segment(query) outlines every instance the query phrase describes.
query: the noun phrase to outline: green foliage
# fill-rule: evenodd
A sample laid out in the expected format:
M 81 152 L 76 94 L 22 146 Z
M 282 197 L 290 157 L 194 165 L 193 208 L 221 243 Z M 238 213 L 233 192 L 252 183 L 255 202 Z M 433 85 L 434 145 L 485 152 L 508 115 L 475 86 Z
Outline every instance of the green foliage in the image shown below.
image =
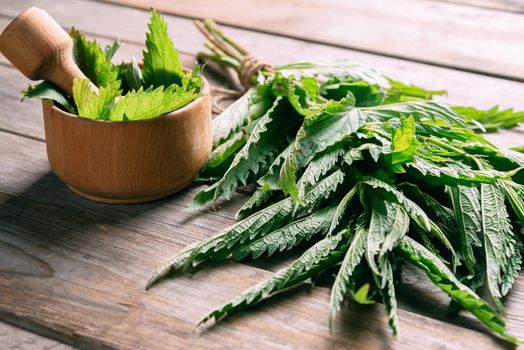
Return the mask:
M 200 321 L 200 324 L 205 322 L 212 318 L 219 319 L 225 315 L 233 313 L 271 295 L 279 291 L 294 285 L 311 277 L 321 270 L 327 264 L 332 264 L 338 262 L 342 257 L 346 247 L 341 243 L 342 239 L 345 235 L 344 231 L 337 235 L 328 237 L 315 244 L 287 268 L 279 271 L 271 278 L 245 291 L 241 294 L 222 306 L 218 308 Z
M 318 234 L 325 234 L 329 229 L 336 207 L 332 206 L 320 210 L 293 222 L 262 237 L 246 245 L 240 247 L 232 253 L 235 260 L 241 260 L 250 255 L 254 259 L 260 257 L 263 253 L 267 252 L 267 256 L 270 256 L 278 250 L 280 252 L 288 250 Z
M 123 73 L 125 80 L 130 91 L 138 90 L 145 85 L 142 72 L 139 66 L 134 57 L 132 57 L 131 63 L 126 66 Z
M 391 164 L 399 164 L 411 162 L 414 160 L 414 153 L 418 147 L 418 143 L 415 137 L 416 133 L 415 128 L 415 123 L 413 117 L 409 116 L 408 118 L 402 118 L 400 127 L 393 129 L 392 136 L 392 143 Z
M 149 119 L 156 116 L 160 116 L 185 106 L 202 95 L 191 92 L 179 92 L 180 88 L 175 85 L 170 85 L 165 90 L 163 86 L 154 89 L 151 87 L 145 90 L 141 87 L 138 91 L 132 91 L 118 99 L 112 106 L 109 119 L 113 121 L 134 120 L 138 120 Z
M 520 123 L 524 121 L 524 111 L 514 112 L 513 109 L 509 109 L 501 110 L 498 105 L 488 110 L 480 110 L 473 107 L 462 107 L 456 106 L 452 108 L 457 112 L 464 116 L 467 121 L 475 121 L 481 124 L 484 129 L 489 132 L 494 132 L 501 128 L 511 128 L 516 126 Z
M 112 64 L 112 59 L 120 46 L 118 40 L 102 49 L 96 40 L 91 41 L 74 28 L 70 33 L 73 41 L 73 57 L 75 62 L 88 79 L 83 82 L 74 81 L 73 96 L 69 96 L 51 83 L 46 81 L 22 92 L 25 97 L 35 97 L 51 100 L 70 112 L 86 118 L 119 121 L 143 120 L 153 118 L 181 108 L 201 96 L 202 74 L 202 67 L 197 64 L 191 72 L 183 73 L 177 52 L 168 36 L 166 22 L 158 12 L 152 9 L 146 43 L 147 49 L 144 53 L 142 69 L 134 58 L 127 64 Z M 89 80 L 99 88 L 99 94 L 94 94 L 89 87 Z
M 361 220 L 357 225 L 350 245 L 344 257 L 343 261 L 332 288 L 330 302 L 330 327 L 335 314 L 339 311 L 341 302 L 342 302 L 350 286 L 352 274 L 364 255 L 366 248 L 366 238 L 368 231 L 365 225 L 366 218 L 361 216 Z
M 75 103 L 78 107 L 78 115 L 85 118 L 94 119 L 102 119 L 109 120 L 111 119 L 110 115 L 112 112 L 112 107 L 117 91 L 112 89 L 110 85 L 106 87 L 100 87 L 98 95 L 91 91 L 89 81 L 84 79 L 82 80 L 75 79 L 73 83 L 73 95 Z
M 146 44 L 147 51 L 143 52 L 144 71 L 143 75 L 146 86 L 152 86 L 156 88 L 162 86 L 166 87 L 174 84 L 181 85 L 183 75 L 182 67 L 176 50 L 167 32 L 167 24 L 163 17 L 156 11 L 152 9 L 148 25 L 149 31 L 146 35 Z
M 399 251 L 400 255 L 413 264 L 423 270 L 434 283 L 452 298 L 467 310 L 471 312 L 481 321 L 494 331 L 510 342 L 517 343 L 518 339 L 509 335 L 504 331 L 505 323 L 490 306 L 470 289 L 461 283 L 447 267 L 442 262 L 438 257 L 434 255 L 420 244 L 406 236 L 401 243 Z
M 90 41 L 85 38 L 86 37 L 74 28 L 70 32 L 73 42 L 73 57 L 77 65 L 90 81 L 97 86 L 116 90 L 120 89 L 121 85 L 122 66 L 113 65 L 111 61 L 112 56 L 119 46 L 118 44 L 114 44 L 112 48 L 106 50 L 107 54 L 99 45 L 96 40 Z
M 26 98 L 37 98 L 50 100 L 62 107 L 70 113 L 77 114 L 77 111 L 72 101 L 68 98 L 66 93 L 62 91 L 59 87 L 52 83 L 47 81 L 44 81 L 34 86 L 34 87 L 30 85 L 27 89 L 22 91 L 22 95 Z
M 302 282 L 320 272 L 336 273 L 331 294 L 329 320 L 331 325 L 345 297 L 351 294 L 358 303 L 381 302 L 386 309 L 391 330 L 397 335 L 398 327 L 396 289 L 404 264 L 409 262 L 422 269 L 436 285 L 452 298 L 453 303 L 469 311 L 501 337 L 511 342 L 518 340 L 507 334 L 497 312 L 502 310 L 501 299 L 511 287 L 521 267 L 522 239 L 515 231 L 524 217 L 524 185 L 520 170 L 524 165 L 522 153 L 497 148 L 476 132 L 495 123 L 495 112 L 476 115 L 428 99 L 443 93 L 401 83 L 383 76 L 371 69 L 341 61 L 292 64 L 277 68 L 275 74 L 259 74 L 256 86 L 222 114 L 215 123 L 215 138 L 213 155 L 201 175 L 212 183 L 195 197 L 194 203 L 199 205 L 232 195 L 235 187 L 253 182 L 260 186 L 238 212 L 244 219 L 214 236 L 189 246 L 161 267 L 150 281 L 150 285 L 170 271 L 181 272 L 207 261 L 258 259 L 306 246 L 312 246 L 300 258 L 268 280 L 244 292 L 208 315 L 203 322 L 212 318 L 216 320 Z M 498 308 L 493 309 L 472 290 L 486 286 Z M 511 115 L 506 114 L 496 120 L 509 120 Z
M 461 242 L 462 253 L 466 266 L 469 271 L 469 277 L 473 277 L 476 260 L 475 255 L 473 250 L 475 246 L 481 246 L 479 235 L 482 230 L 481 215 L 480 193 L 478 189 L 474 187 L 460 186 L 452 186 L 449 190 L 456 220 L 459 238 Z
M 193 203 L 196 208 L 223 195 L 227 198 L 239 185 L 246 185 L 248 181 L 253 180 L 250 176 L 257 173 L 267 171 L 275 156 L 285 148 L 285 142 L 289 133 L 293 133 L 296 122 L 291 114 L 288 118 L 275 118 L 275 116 L 290 110 L 286 102 L 279 97 L 275 101 L 272 108 L 261 118 L 257 122 L 250 134 L 246 143 L 239 151 L 236 155 L 231 164 L 220 180 L 214 186 L 200 192 L 196 195 Z
M 480 192 L 482 210 L 481 215 L 482 229 L 484 238 L 486 261 L 486 268 L 487 286 L 490 294 L 496 306 L 502 311 L 503 307 L 500 298 L 508 292 L 517 276 L 521 264 L 520 247 L 515 239 L 504 201 L 504 194 L 498 186 L 489 184 L 482 184 Z

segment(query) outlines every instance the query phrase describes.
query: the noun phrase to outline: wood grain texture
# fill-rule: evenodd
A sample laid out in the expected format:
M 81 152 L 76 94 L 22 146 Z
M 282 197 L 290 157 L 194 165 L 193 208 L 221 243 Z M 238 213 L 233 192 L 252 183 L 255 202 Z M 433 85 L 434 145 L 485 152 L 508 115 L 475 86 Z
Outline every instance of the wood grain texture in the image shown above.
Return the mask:
M 235 263 L 221 264 L 220 268 L 206 267 L 192 275 L 188 274 L 164 282 L 147 293 L 142 287 L 153 269 L 175 251 L 185 245 L 205 237 L 233 222 L 232 213 L 245 197 L 238 195 L 219 211 L 199 216 L 182 211 L 198 188 L 185 191 L 169 199 L 143 205 L 112 206 L 88 202 L 76 197 L 48 170 L 44 143 L 14 135 L 0 133 L 1 161 L 5 166 L 0 169 L 0 219 L 3 224 L 0 231 L 0 317 L 17 320 L 19 325 L 38 325 L 38 331 L 51 336 L 59 335 L 61 340 L 85 348 L 155 349 L 182 348 L 301 348 L 308 349 L 357 347 L 363 349 L 396 348 L 468 348 L 474 345 L 489 349 L 505 345 L 489 334 L 455 326 L 400 309 L 401 334 L 397 340 L 392 339 L 386 325 L 386 317 L 381 305 L 365 308 L 349 304 L 338 318 L 332 335 L 327 330 L 329 289 L 304 286 L 260 305 L 200 334 L 194 332 L 194 326 L 205 313 L 246 288 L 269 276 L 270 272 L 256 267 Z
M 33 7 L 20 14 L 10 22 L 0 35 L 0 52 L 27 77 L 32 80 L 48 80 L 54 83 L 71 95 L 74 79 L 88 79 L 74 62 L 72 50 L 73 44 L 71 37 L 46 11 Z M 90 87 L 93 92 L 98 93 L 98 88 L 91 82 Z
M 47 101 L 42 101 L 48 159 L 53 171 L 78 194 L 89 199 L 101 202 L 125 204 L 146 202 L 173 194 L 190 184 L 199 171 L 207 162 L 212 148 L 211 101 L 209 83 L 203 78 L 201 91 L 203 95 L 185 106 L 167 114 L 150 119 L 127 122 L 115 122 L 80 118 L 56 107 Z
M 326 1 L 312 0 L 296 0 L 283 2 L 278 0 L 231 0 L 218 2 L 214 0 L 184 1 L 161 0 L 109 0 L 116 3 L 145 8 L 153 7 L 168 13 L 194 18 L 209 17 L 226 24 L 312 41 L 330 44 L 358 50 L 461 69 L 517 79 L 524 81 L 524 48 L 521 44 L 524 36 L 524 18 L 517 14 L 492 11 L 488 9 L 428 1 L 397 0 L 393 3 L 387 0 L 363 1 L 330 0 Z
M 3 350 L 72 350 L 72 347 L 58 342 L 54 340 L 48 339 L 25 330 L 23 330 L 8 324 L 0 322 L 0 343 Z
M 193 332 L 194 325 L 206 312 L 260 280 L 285 263 L 287 259 L 247 265 L 228 263 L 216 268 L 208 267 L 194 274 L 167 281 L 145 294 L 141 289 L 152 269 L 181 247 L 208 236 L 233 222 L 233 212 L 246 197 L 237 194 L 231 202 L 223 203 L 221 210 L 197 216 L 183 211 L 197 189 L 193 188 L 173 197 L 145 205 L 117 207 L 87 202 L 77 198 L 49 171 L 43 143 L 0 132 L 0 159 L 3 165 L 0 172 L 0 283 L 0 317 L 56 338 L 87 348 L 117 348 L 142 349 L 183 347 L 202 348 L 344 348 L 351 347 L 367 349 L 386 348 L 499 348 L 505 345 L 486 333 L 485 328 L 466 316 L 448 320 L 444 315 L 447 298 L 419 273 L 410 270 L 404 277 L 405 284 L 400 302 L 401 329 L 398 340 L 393 340 L 389 334 L 381 304 L 369 308 L 348 304 L 336 322 L 334 335 L 326 331 L 329 290 L 323 288 L 311 289 L 307 286 L 262 304 L 199 335 Z M 523 103 L 522 84 L 482 76 L 366 54 L 243 30 L 232 30 L 246 45 L 276 62 L 292 61 L 310 56 L 347 57 L 360 59 L 418 83 L 433 87 L 438 80 L 451 88 L 449 99 L 484 106 L 499 102 L 507 105 Z M 78 28 L 99 35 L 118 34 L 129 43 L 123 47 L 125 53 L 140 52 L 141 46 L 128 44 L 143 41 L 147 12 L 105 4 L 72 1 L 65 5 L 50 1 L 40 1 L 38 5 L 44 7 L 64 25 L 76 24 Z M 0 66 L 0 77 L 9 77 L 0 90 L 0 100 L 8 113 L 0 112 L 0 127 L 15 133 L 42 136 L 41 115 L 37 100 L 19 105 L 16 86 L 25 87 L 27 82 L 5 64 Z M 201 39 L 188 20 L 168 17 L 168 23 L 176 45 L 194 53 L 201 46 Z M 523 338 L 522 288 L 520 282 L 507 300 L 509 330 Z M 0 11 L 16 11 L 16 6 L 27 7 L 33 2 L 4 3 Z M 518 133 L 510 132 L 502 140 L 510 144 L 518 143 Z M 119 15 L 127 19 L 124 24 L 113 19 Z M 128 23 L 138 23 L 145 26 L 138 29 Z M 95 23 L 89 16 L 100 19 Z
M 227 32 L 251 49 L 255 55 L 267 58 L 276 64 L 282 64 L 304 60 L 327 59 L 348 59 L 372 66 L 398 79 L 430 88 L 446 89 L 449 94 L 443 99 L 451 104 L 473 105 L 480 108 L 488 108 L 498 104 L 504 107 L 524 108 L 524 84 L 506 80 L 423 64 L 416 63 L 322 45 L 234 28 L 226 28 Z M 83 1 L 69 1 L 67 8 L 52 0 L 1 2 L 3 13 L 15 14 L 27 7 L 37 4 L 45 8 L 58 22 L 67 27 L 74 25 L 81 30 L 95 36 L 105 45 L 112 39 L 106 37 L 109 32 L 123 40 L 124 44 L 115 57 L 115 61 L 128 60 L 131 56 L 140 57 L 145 35 L 148 12 L 108 4 Z M 190 20 L 167 15 L 168 30 L 177 47 L 185 53 L 182 57 L 188 67 L 194 58 L 194 53 L 202 49 L 202 38 Z M 43 139 L 42 126 L 39 110 L 29 103 L 17 104 L 13 110 L 5 115 L 8 120 L 8 115 L 19 115 L 16 123 L 0 121 L 1 128 Z M 0 66 L 1 74 L 10 78 L 6 83 L 10 85 L 0 93 L 8 95 L 14 100 L 18 99 L 20 90 L 27 87 L 27 82 L 23 77 Z M 504 145 L 515 145 L 523 135 L 519 132 L 511 131 L 504 131 L 493 136 Z M 127 21 L 116 21 L 112 19 L 116 10 Z M 0 29 L 8 23 L 8 19 L 0 19 Z M 93 22 L 90 18 L 99 18 L 98 22 Z

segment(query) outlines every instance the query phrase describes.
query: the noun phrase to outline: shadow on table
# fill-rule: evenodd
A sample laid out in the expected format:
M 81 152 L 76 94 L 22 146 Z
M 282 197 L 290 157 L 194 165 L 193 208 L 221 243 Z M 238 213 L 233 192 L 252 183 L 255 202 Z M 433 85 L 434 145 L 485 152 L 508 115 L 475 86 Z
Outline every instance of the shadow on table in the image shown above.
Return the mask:
M 29 255 L 22 250 L 27 246 L 27 251 L 34 251 L 39 248 L 50 249 L 61 246 L 85 252 L 86 256 L 90 255 L 89 249 L 82 249 L 82 244 L 89 246 L 99 244 L 93 240 L 107 239 L 114 229 L 120 223 L 128 223 L 126 231 L 133 232 L 133 221 L 143 216 L 149 212 L 165 205 L 176 198 L 178 193 L 168 198 L 148 203 L 132 205 L 118 205 L 97 203 L 79 197 L 71 192 L 63 182 L 52 172 L 47 172 L 35 181 L 22 192 L 15 195 L 0 194 L 0 231 L 7 233 L 0 238 L 0 272 L 7 270 L 13 272 L 43 275 L 47 276 L 53 270 L 35 256 L 41 253 Z
M 92 231 L 96 227 L 96 232 L 108 230 L 107 226 L 116 225 L 122 222 L 129 222 L 176 199 L 181 193 L 154 202 L 132 205 L 117 205 L 97 203 L 79 197 L 71 192 L 61 180 L 53 172 L 47 172 L 22 192 L 13 196 L 0 193 L 0 214 L 1 230 L 10 234 L 0 238 L 0 272 L 13 272 L 44 277 L 53 275 L 53 269 L 44 261 L 20 249 L 26 244 L 32 249 L 35 244 L 49 248 L 62 245 L 67 245 L 74 241 L 78 244 L 77 235 Z M 369 345 L 387 349 L 394 345 L 394 341 L 385 322 L 385 315 L 382 305 L 362 306 L 349 301 L 342 309 L 337 316 L 332 336 L 329 332 L 327 314 L 325 320 L 327 341 L 335 347 L 348 345 L 340 343 L 348 340 L 361 342 L 364 338 L 369 340 Z M 429 314 L 423 310 L 438 310 L 439 314 L 445 315 L 445 305 L 439 300 L 429 300 L 426 283 L 419 287 L 416 283 L 406 285 L 399 289 L 400 307 L 414 313 L 420 314 L 485 333 L 489 333 L 488 329 L 479 323 L 459 315 L 456 319 Z M 243 317 L 256 317 L 275 313 L 275 317 L 285 317 L 278 310 L 280 306 L 307 299 L 310 294 L 315 293 L 307 283 L 261 302 L 249 309 L 249 313 L 242 312 L 223 321 L 225 325 L 231 322 L 242 322 Z M 247 262 L 248 264 L 275 271 L 290 262 L 289 256 L 267 263 Z M 513 349 L 511 345 L 497 338 L 498 344 L 502 348 Z M 219 325 L 204 328 L 202 334 L 214 331 Z M 290 320 L 290 328 L 293 322 L 305 322 L 302 320 Z M 319 312 L 312 312 L 310 317 L 316 317 Z M 16 238 L 16 245 L 8 241 Z M 86 239 L 85 235 L 80 242 Z M 298 252 L 293 253 L 298 257 Z

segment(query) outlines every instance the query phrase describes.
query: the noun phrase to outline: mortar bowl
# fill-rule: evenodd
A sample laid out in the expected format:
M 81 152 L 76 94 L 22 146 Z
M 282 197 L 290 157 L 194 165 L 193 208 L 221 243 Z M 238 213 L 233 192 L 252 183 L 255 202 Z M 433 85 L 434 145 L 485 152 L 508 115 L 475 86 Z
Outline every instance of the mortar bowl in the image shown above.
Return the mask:
M 95 120 L 79 117 L 62 110 L 49 101 L 43 100 L 43 113 L 48 160 L 52 169 L 61 180 L 67 184 L 72 191 L 82 197 L 98 202 L 123 204 L 146 202 L 174 194 L 190 184 L 200 170 L 206 163 L 210 154 L 212 145 L 211 104 L 209 83 L 203 78 L 202 91 L 203 95 L 180 109 L 155 118 L 137 121 L 115 121 Z

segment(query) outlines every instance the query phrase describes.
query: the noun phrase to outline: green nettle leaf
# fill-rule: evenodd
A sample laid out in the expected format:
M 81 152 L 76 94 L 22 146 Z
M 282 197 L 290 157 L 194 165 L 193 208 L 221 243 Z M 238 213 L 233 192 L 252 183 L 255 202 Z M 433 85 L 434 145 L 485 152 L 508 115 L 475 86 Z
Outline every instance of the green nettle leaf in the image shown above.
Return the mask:
M 357 184 L 343 197 L 337 207 L 332 219 L 331 224 L 329 228 L 328 234 L 332 233 L 340 223 L 346 211 L 346 209 L 351 201 L 357 193 L 360 188 L 361 187 Z
M 355 269 L 362 259 L 366 249 L 366 239 L 368 234 L 368 230 L 365 226 L 365 218 L 362 217 L 351 239 L 351 242 L 345 255 L 343 261 L 332 288 L 330 302 L 330 313 L 329 320 L 330 328 L 335 315 L 340 309 L 340 305 L 346 294 L 350 284 L 352 275 Z
M 283 191 L 291 196 L 295 200 L 300 201 L 298 186 L 296 182 L 296 174 L 298 170 L 309 162 L 318 153 L 340 141 L 345 137 L 357 131 L 364 121 L 365 116 L 358 109 L 354 109 L 348 112 L 335 114 L 326 116 L 319 121 L 309 125 L 304 124 L 300 128 L 282 167 L 280 174 L 280 185 Z
M 281 152 L 274 160 L 266 174 L 259 179 L 258 182 L 262 189 L 267 191 L 276 190 L 280 190 L 279 179 L 280 170 L 283 164 L 284 160 L 289 152 L 291 146 L 289 146 Z
M 320 80 L 323 79 L 337 77 L 341 80 L 349 79 L 352 81 L 364 81 L 372 85 L 377 85 L 388 89 L 390 85 L 387 78 L 372 68 L 352 62 L 348 60 L 336 60 L 334 61 L 324 61 L 310 62 L 294 63 L 276 67 L 276 70 L 284 76 L 293 76 L 298 78 L 307 77 L 314 77 Z
M 90 85 L 90 81 L 86 79 L 78 80 L 80 79 L 75 79 L 73 83 L 73 96 L 75 103 L 78 107 L 78 116 L 91 119 L 110 119 L 114 99 L 118 92 L 114 90 L 108 85 L 106 88 L 100 87 L 98 95 L 91 91 Z
M 524 146 L 521 146 L 517 147 L 513 147 L 512 150 L 517 152 L 524 153 Z
M 256 85 L 214 121 L 213 153 L 198 179 L 211 183 L 194 197 L 193 206 L 200 206 L 224 196 L 228 198 L 239 185 L 253 184 L 259 186 L 237 213 L 242 220 L 211 237 L 186 247 L 158 269 L 148 283 L 148 287 L 171 271 L 182 272 L 208 262 L 264 258 L 293 249 L 306 249 L 301 256 L 271 278 L 245 291 L 206 316 L 201 322 L 219 319 L 322 273 L 328 275 L 336 273 L 330 298 L 329 327 L 333 322 L 347 294 L 360 304 L 384 303 L 393 335 L 398 333 L 396 287 L 407 261 L 423 270 L 434 284 L 452 298 L 451 310 L 466 309 L 508 342 L 517 343 L 518 339 L 506 333 L 504 321 L 498 317 L 496 309 L 502 310 L 501 299 L 510 289 L 521 269 L 523 247 L 521 235 L 516 234 L 512 220 L 524 221 L 524 157 L 516 150 L 499 149 L 477 132 L 515 125 L 522 120 L 519 112 L 498 110 L 480 111 L 449 106 L 429 99 L 443 91 L 426 89 L 386 77 L 368 68 L 345 61 L 298 63 L 258 71 L 251 81 Z M 210 59 L 240 71 L 249 54 L 210 21 L 201 24 L 213 50 Z M 497 308 L 493 308 L 475 293 L 476 289 L 488 290 Z
M 247 141 L 247 134 L 241 131 L 231 136 L 227 141 L 219 145 L 215 148 L 213 150 L 206 165 L 206 167 L 203 172 L 209 171 L 213 169 L 221 167 L 234 157 L 239 150 L 244 146 Z M 226 167 L 228 167 L 232 164 L 228 163 Z
M 510 288 L 518 274 L 521 262 L 520 248 L 514 237 L 508 214 L 505 208 L 504 195 L 497 185 L 481 184 L 481 210 L 482 230 L 484 238 L 486 261 L 487 287 L 493 300 L 498 309 L 502 311 L 503 307 L 500 299 Z
M 430 90 L 424 89 L 415 85 L 405 84 L 399 81 L 389 78 L 388 80 L 391 86 L 391 87 L 388 91 L 388 100 L 397 101 L 415 99 L 431 99 L 435 96 L 443 95 L 447 94 L 445 90 Z
M 216 321 L 227 314 L 231 314 L 247 306 L 255 303 L 267 297 L 276 292 L 290 287 L 303 281 L 336 262 L 340 261 L 344 252 L 347 247 L 341 246 L 341 242 L 345 232 L 342 232 L 337 235 L 328 237 L 317 243 L 308 250 L 289 267 L 279 271 L 271 278 L 245 291 L 229 302 L 218 308 L 200 321 L 200 324 L 205 323 L 213 317 Z
M 524 111 L 514 112 L 513 109 L 500 110 L 499 106 L 496 106 L 488 110 L 479 110 L 473 107 L 462 107 L 456 106 L 452 109 L 460 114 L 469 122 L 475 121 L 481 124 L 486 131 L 491 132 L 496 131 L 501 128 L 510 128 L 516 126 L 520 123 L 524 122 Z M 473 125 L 474 129 L 475 125 Z
M 220 115 L 213 119 L 213 147 L 217 147 L 219 145 L 232 134 L 240 130 L 248 121 L 250 117 L 249 108 L 249 99 L 254 93 L 254 89 L 250 89 L 246 93 L 227 108 Z
M 201 90 L 203 82 L 202 76 L 204 65 L 196 63 L 193 68 L 190 72 L 185 72 L 180 85 L 182 91 L 186 92 L 190 92 L 197 93 Z
M 504 181 L 499 183 L 505 191 L 506 197 L 509 201 L 515 213 L 519 218 L 522 223 L 524 223 L 524 186 L 512 182 Z
M 376 282 L 376 284 L 380 286 L 379 291 L 383 301 L 388 313 L 388 322 L 394 336 L 398 334 L 398 323 L 396 294 L 395 292 L 393 272 L 391 264 L 386 256 L 384 256 L 379 259 L 379 269 L 380 271 L 378 275 L 374 274 L 374 278 Z
M 422 101 L 418 102 L 404 102 L 386 105 L 377 106 L 366 108 L 362 108 L 362 111 L 367 114 L 369 118 L 379 121 L 386 121 L 394 118 L 398 118 L 402 115 L 411 115 L 416 122 L 429 122 L 431 124 L 439 125 L 439 122 L 443 122 L 449 126 L 457 126 L 467 128 L 467 124 L 464 122 L 463 117 L 455 112 L 445 104 L 431 101 Z
M 167 33 L 167 25 L 165 19 L 156 11 L 152 9 L 148 25 L 149 31 L 147 34 L 146 45 L 147 51 L 143 51 L 143 61 L 144 67 L 143 72 L 143 76 L 146 86 L 152 86 L 156 88 L 162 86 L 165 88 L 173 84 L 181 85 L 182 79 L 184 75 L 177 51 Z
M 397 202 L 403 206 L 403 208 L 408 214 L 413 222 L 424 231 L 438 239 L 450 252 L 456 261 L 456 253 L 451 243 L 447 237 L 442 231 L 415 202 L 409 199 L 401 192 L 390 185 L 378 179 L 374 178 L 364 177 L 361 182 L 374 188 L 378 188 L 386 191 L 394 195 Z
M 482 229 L 481 214 L 480 192 L 476 187 L 458 186 L 451 186 L 449 190 L 456 219 L 461 247 L 466 266 L 470 273 L 469 277 L 473 276 L 475 272 L 474 268 L 476 263 L 474 251 L 474 246 L 481 247 L 479 236 Z
M 47 81 L 44 81 L 34 86 L 34 87 L 30 85 L 27 89 L 22 91 L 22 95 L 26 98 L 36 98 L 45 99 L 53 101 L 61 106 L 70 113 L 77 114 L 77 111 L 75 107 L 69 100 L 66 93 L 62 91 L 59 87 L 52 83 Z
M 362 305 L 370 304 L 374 304 L 374 300 L 371 299 L 369 295 L 370 285 L 369 283 L 365 283 L 355 292 L 351 292 L 354 301 Z
M 69 33 L 73 40 L 73 58 L 80 69 L 87 77 L 92 82 L 99 87 L 106 87 L 108 84 L 110 89 L 115 90 L 120 89 L 121 83 L 122 67 L 113 65 L 109 56 L 112 52 L 117 50 L 118 44 L 111 49 L 108 49 L 106 54 L 96 41 L 89 41 L 81 33 L 74 29 Z
M 113 121 L 134 120 L 142 120 L 160 116 L 186 105 L 202 95 L 189 92 L 179 92 L 176 85 L 171 85 L 165 89 L 161 86 L 155 89 L 151 88 L 144 90 L 141 88 L 136 91 L 132 91 L 116 100 L 112 107 L 108 118 Z
M 298 184 L 300 197 L 303 196 L 307 188 L 316 183 L 320 178 L 322 176 L 329 172 L 337 163 L 339 159 L 344 153 L 344 144 L 336 144 L 319 153 L 315 156 L 305 170 Z M 287 156 L 287 152 L 283 157 Z
M 425 271 L 429 278 L 440 288 L 463 307 L 471 312 L 481 321 L 494 331 L 510 342 L 517 343 L 518 339 L 506 333 L 504 329 L 505 325 L 504 321 L 498 317 L 496 312 L 483 300 L 470 289 L 461 283 L 446 266 L 442 263 L 440 259 L 417 242 L 405 236 L 399 247 L 398 251 L 411 263 Z
M 303 241 L 308 241 L 313 236 L 319 234 L 325 234 L 329 228 L 336 208 L 335 206 L 330 206 L 289 224 L 268 234 L 263 237 L 233 251 L 233 259 L 238 260 L 243 259 L 249 255 L 256 259 L 266 252 L 269 257 L 277 250 L 280 252 L 291 249 Z
M 285 110 L 289 110 L 289 106 L 280 97 L 275 100 L 273 107 L 268 111 L 264 117 L 260 118 L 242 149 L 237 153 L 230 166 L 221 179 L 212 186 L 198 193 L 193 202 L 195 207 L 199 207 L 210 201 L 216 200 L 221 196 L 228 198 L 235 188 L 241 185 L 245 185 L 249 181 L 255 176 L 265 173 L 276 155 L 283 150 L 285 141 L 288 133 L 293 129 L 296 123 L 292 116 L 286 119 L 274 117 Z
M 394 210 L 391 214 L 393 215 L 393 220 L 390 231 L 387 234 L 384 240 L 380 250 L 379 259 L 385 256 L 387 252 L 392 250 L 400 241 L 408 231 L 410 222 L 409 216 L 405 210 L 401 206 L 397 205 L 393 205 Z
M 438 221 L 442 229 L 455 235 L 457 223 L 453 210 L 446 206 L 442 204 L 434 198 L 429 194 L 421 191 L 420 188 L 412 184 L 405 184 L 408 191 L 418 198 L 418 202 L 429 210 L 426 211 L 431 214 L 431 211 Z
M 440 166 L 428 160 L 416 157 L 416 161 L 412 163 L 407 164 L 408 171 L 415 170 L 410 173 L 420 177 L 425 177 L 436 183 L 451 185 L 461 184 L 466 185 L 477 185 L 481 183 L 493 183 L 498 179 L 509 177 L 509 174 L 503 172 L 491 170 L 473 170 L 462 167 Z
M 235 219 L 244 218 L 252 214 L 266 205 L 270 201 L 273 196 L 273 191 L 257 189 L 249 199 L 244 204 L 238 211 L 235 216 Z
M 397 207 L 394 207 L 391 203 L 380 198 L 373 198 L 373 203 L 371 219 L 369 227 L 369 232 L 367 237 L 366 256 L 370 269 L 376 274 L 380 274 L 375 258 L 378 254 L 385 239 L 387 233 L 391 232 L 393 227 L 393 219 L 396 215 Z M 390 214 L 395 213 L 394 216 Z
M 418 143 L 416 139 L 415 121 L 411 115 L 407 118 L 402 118 L 401 120 L 402 122 L 400 127 L 393 129 L 392 136 L 392 141 L 393 151 L 391 154 L 391 159 L 392 164 L 400 164 L 414 161 L 414 152 L 418 147 Z
M 132 57 L 131 63 L 127 65 L 124 70 L 123 74 L 130 90 L 138 90 L 145 85 L 141 69 L 140 68 L 134 57 Z
M 303 210 L 297 212 L 291 198 L 284 199 L 260 211 L 207 239 L 189 246 L 170 259 L 155 272 L 148 282 L 148 287 L 170 272 L 184 271 L 209 259 L 222 260 L 228 257 L 239 245 L 246 244 L 272 231 L 289 223 L 292 219 L 305 212 L 311 212 L 319 206 L 323 200 L 331 196 L 337 189 L 344 179 L 344 175 L 341 171 L 337 171 L 320 182 L 305 195 L 304 200 L 305 205 Z
M 104 53 L 106 56 L 108 60 L 111 60 L 115 54 L 118 49 L 119 49 L 121 45 L 119 40 L 118 39 L 114 41 L 113 42 L 113 43 L 109 45 L 107 45 L 104 49 Z

